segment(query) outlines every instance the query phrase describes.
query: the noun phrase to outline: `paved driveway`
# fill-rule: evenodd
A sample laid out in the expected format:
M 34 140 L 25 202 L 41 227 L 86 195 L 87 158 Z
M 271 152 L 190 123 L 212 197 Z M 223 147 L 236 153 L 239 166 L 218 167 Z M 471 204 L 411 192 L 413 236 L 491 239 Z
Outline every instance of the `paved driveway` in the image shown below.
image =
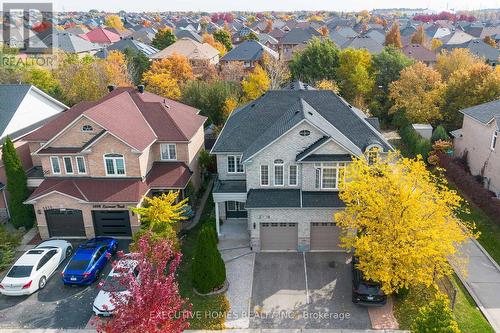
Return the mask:
M 67 258 L 50 279 L 44 289 L 36 292 L 29 296 L 12 297 L 0 295 L 0 330 L 3 328 L 85 328 L 89 321 L 93 317 L 92 306 L 93 302 L 99 290 L 97 289 L 98 281 L 87 287 L 79 287 L 65 286 L 62 282 L 60 275 L 68 260 Z M 119 249 L 124 250 L 128 249 L 129 241 L 119 241 Z M 102 275 L 105 276 L 109 273 L 111 266 L 109 263 Z
M 369 329 L 371 325 L 367 309 L 353 304 L 351 300 L 351 284 L 352 276 L 349 256 L 343 253 L 306 253 L 304 257 L 303 253 L 257 253 L 255 260 L 254 277 L 252 295 L 252 317 L 250 323 L 250 328 L 294 328 L 327 329 L 332 328 Z M 335 266 L 330 265 L 334 260 Z

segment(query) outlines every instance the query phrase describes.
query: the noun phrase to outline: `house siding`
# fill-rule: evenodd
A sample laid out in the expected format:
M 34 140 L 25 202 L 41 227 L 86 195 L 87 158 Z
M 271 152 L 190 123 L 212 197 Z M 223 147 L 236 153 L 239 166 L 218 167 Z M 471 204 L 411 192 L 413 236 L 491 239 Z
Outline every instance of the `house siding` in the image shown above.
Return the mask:
M 242 155 L 239 153 L 236 153 L 232 154 L 216 154 L 217 164 L 218 176 L 220 180 L 245 180 L 246 178 L 246 173 L 228 173 L 227 170 L 227 156 L 230 155 L 237 155 L 235 156 Z M 244 166 L 244 171 L 246 171 L 246 166 Z
M 50 147 L 81 147 L 83 146 L 100 132 L 104 129 L 92 121 L 85 117 L 83 117 L 78 120 L 69 128 L 57 138 L 52 142 L 50 143 Z M 82 129 L 83 125 L 88 125 L 92 126 L 93 130 L 92 132 L 83 132 Z

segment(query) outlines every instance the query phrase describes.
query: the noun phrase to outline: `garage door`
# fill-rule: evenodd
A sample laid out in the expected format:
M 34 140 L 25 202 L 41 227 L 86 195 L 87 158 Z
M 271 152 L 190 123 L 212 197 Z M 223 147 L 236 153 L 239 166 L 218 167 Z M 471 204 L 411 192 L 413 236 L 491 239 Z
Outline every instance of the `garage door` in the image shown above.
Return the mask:
M 81 210 L 74 210 L 68 209 L 64 210 L 54 209 L 46 210 L 45 213 L 49 234 L 50 237 L 86 237 L 83 219 L 82 212 Z
M 315 222 L 311 224 L 311 235 L 310 237 L 311 251 L 343 251 L 343 249 L 339 247 L 340 240 L 339 239 L 340 233 L 340 229 L 334 223 L 330 222 Z
M 260 228 L 261 248 L 262 251 L 296 251 L 298 244 L 298 232 L 297 223 L 262 223 Z
M 131 231 L 129 215 L 129 211 L 126 210 L 122 211 L 93 211 L 93 218 L 96 236 L 131 236 Z

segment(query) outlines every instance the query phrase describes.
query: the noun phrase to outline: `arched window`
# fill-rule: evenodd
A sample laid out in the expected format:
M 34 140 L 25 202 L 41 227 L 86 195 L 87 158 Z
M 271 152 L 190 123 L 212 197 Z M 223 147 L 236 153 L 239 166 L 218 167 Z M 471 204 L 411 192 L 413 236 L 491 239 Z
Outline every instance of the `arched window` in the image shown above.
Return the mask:
M 284 184 L 284 161 L 281 159 L 278 159 L 274 160 L 274 185 L 277 186 L 283 186 Z
M 90 125 L 83 125 L 82 127 L 82 131 L 85 132 L 91 132 L 93 131 L 93 127 Z
M 114 153 L 110 154 L 106 154 L 104 155 L 104 159 L 106 175 L 109 176 L 114 176 L 125 175 L 125 163 L 123 155 L 119 154 L 115 154 Z

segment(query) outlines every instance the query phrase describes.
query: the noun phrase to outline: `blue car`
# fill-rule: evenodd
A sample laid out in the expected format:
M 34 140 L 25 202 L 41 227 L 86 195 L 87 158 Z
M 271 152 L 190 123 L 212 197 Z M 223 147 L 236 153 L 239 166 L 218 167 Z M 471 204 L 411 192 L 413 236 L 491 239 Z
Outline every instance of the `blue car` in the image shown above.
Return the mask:
M 109 260 L 110 256 L 116 253 L 118 243 L 115 239 L 107 237 L 98 237 L 89 240 L 79 246 L 70 260 L 62 272 L 62 279 L 64 284 L 79 285 L 88 285 L 97 280 Z

